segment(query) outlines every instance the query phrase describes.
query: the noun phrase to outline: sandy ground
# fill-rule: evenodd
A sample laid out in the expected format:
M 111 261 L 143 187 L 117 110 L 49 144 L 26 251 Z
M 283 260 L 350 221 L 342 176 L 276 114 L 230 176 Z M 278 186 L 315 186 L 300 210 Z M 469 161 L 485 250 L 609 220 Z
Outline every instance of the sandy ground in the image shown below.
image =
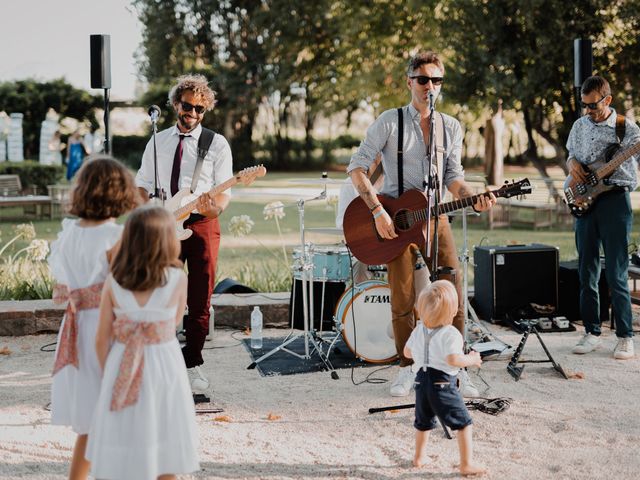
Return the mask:
M 213 380 L 214 404 L 225 409 L 223 414 L 199 414 L 201 472 L 182 478 L 269 479 L 372 479 L 459 478 L 454 467 L 458 457 L 456 440 L 446 440 L 438 429 L 431 437 L 429 448 L 431 464 L 421 469 L 412 468 L 413 440 L 413 409 L 369 415 L 367 408 L 412 403 L 414 398 L 394 399 L 388 396 L 389 383 L 353 385 L 350 370 L 339 370 L 340 380 L 332 380 L 327 372 L 289 376 L 261 377 L 257 370 L 246 370 L 251 358 L 243 346 L 238 345 L 231 331 L 216 331 L 215 340 L 206 345 L 221 347 L 205 351 L 205 372 Z M 479 374 L 488 385 L 484 394 L 491 397 L 504 396 L 514 399 L 511 408 L 497 417 L 473 411 L 476 460 L 490 468 L 490 479 L 639 479 L 640 459 L 636 449 L 640 441 L 640 418 L 638 410 L 640 360 L 616 361 L 611 357 L 616 337 L 607 329 L 603 335 L 603 349 L 583 357 L 569 353 L 581 332 L 542 335 L 556 360 L 567 370 L 584 373 L 584 379 L 565 380 L 547 364 L 528 364 L 521 380 L 516 383 L 506 371 L 507 358 L 485 362 Z M 55 341 L 53 334 L 18 338 L 0 337 L 0 350 L 7 346 L 11 353 L 0 356 L 0 478 L 65 479 L 75 435 L 69 429 L 49 425 L 49 412 L 43 408 L 49 400 L 53 354 L 40 352 L 40 346 Z M 530 339 L 525 350 L 525 358 L 542 358 L 543 353 L 535 338 Z M 491 330 L 515 347 L 520 335 L 491 325 Z M 354 369 L 353 380 L 361 383 L 374 367 Z M 395 372 L 388 368 L 373 375 L 378 378 L 391 379 Z M 266 330 L 265 336 L 282 336 L 283 330 Z M 475 371 L 471 374 L 477 386 L 485 386 Z

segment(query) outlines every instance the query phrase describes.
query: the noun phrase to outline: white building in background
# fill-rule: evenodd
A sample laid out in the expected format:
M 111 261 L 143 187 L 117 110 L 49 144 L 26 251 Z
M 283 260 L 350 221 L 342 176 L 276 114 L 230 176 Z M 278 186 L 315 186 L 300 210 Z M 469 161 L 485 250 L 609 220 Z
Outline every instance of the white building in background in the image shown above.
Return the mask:
M 61 144 L 59 125 L 59 114 L 53 108 L 49 108 L 46 117 L 41 126 L 39 148 L 39 163 L 46 165 L 62 165 Z
M 7 160 L 7 145 L 6 143 L 8 135 L 10 123 L 10 119 L 6 112 L 2 111 L 0 114 L 0 162 L 3 162 Z
M 22 122 L 24 115 L 21 113 L 10 113 L 10 124 L 7 142 L 8 154 L 8 160 L 14 162 L 20 162 L 24 161 L 23 134 Z

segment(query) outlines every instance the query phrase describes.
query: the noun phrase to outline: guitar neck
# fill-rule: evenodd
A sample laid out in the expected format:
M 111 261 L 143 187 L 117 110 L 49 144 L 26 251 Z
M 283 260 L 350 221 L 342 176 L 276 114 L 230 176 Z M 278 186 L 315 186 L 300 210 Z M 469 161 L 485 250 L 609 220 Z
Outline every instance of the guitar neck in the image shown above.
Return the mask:
M 486 192 L 445 203 L 439 204 L 438 209 L 439 214 L 446 214 L 464 208 L 473 206 L 481 196 L 488 197 L 492 193 L 497 197 L 503 196 L 500 190 L 495 190 L 490 192 Z M 427 208 L 423 209 L 417 210 L 413 212 L 417 220 L 423 221 L 427 221 Z M 431 206 L 431 216 L 436 215 L 436 206 Z
M 640 143 L 638 143 L 624 150 L 617 152 L 609 162 L 595 172 L 599 180 L 607 177 L 611 175 L 622 163 L 632 156 L 640 152 Z
M 216 186 L 207 192 L 203 194 L 211 197 L 225 191 L 233 186 L 239 182 L 238 178 L 235 176 L 229 179 L 221 184 Z M 199 197 L 187 203 L 176 210 L 175 209 L 174 216 L 179 218 L 191 212 L 196 209 L 197 203 Z

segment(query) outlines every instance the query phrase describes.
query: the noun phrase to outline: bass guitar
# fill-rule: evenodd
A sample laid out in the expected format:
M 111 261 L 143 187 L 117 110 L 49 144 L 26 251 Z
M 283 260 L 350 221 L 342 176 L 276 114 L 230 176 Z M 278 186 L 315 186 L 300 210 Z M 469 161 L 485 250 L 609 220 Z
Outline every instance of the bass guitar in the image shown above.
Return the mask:
M 246 186 L 251 184 L 255 179 L 266 175 L 266 168 L 261 165 L 246 168 L 238 172 L 231 178 L 201 195 L 192 194 L 189 188 L 185 188 L 180 190 L 170 199 L 165 203 L 165 207 L 175 216 L 177 236 L 179 240 L 187 240 L 193 233 L 189 228 L 185 229 L 183 223 L 197 207 L 198 199 L 203 195 L 207 195 L 212 198 L 216 195 L 225 191 L 240 182 Z
M 360 197 L 355 198 L 349 205 L 345 211 L 343 224 L 344 233 L 347 245 L 355 257 L 362 262 L 368 265 L 386 264 L 401 254 L 409 244 L 414 243 L 421 247 L 425 244 L 425 239 L 426 222 L 431 216 L 449 213 L 467 207 L 473 206 L 481 196 L 489 197 L 491 192 L 497 197 L 508 198 L 514 196 L 530 193 L 532 188 L 529 180 L 525 178 L 517 182 L 508 183 L 496 190 L 467 197 L 438 205 L 437 213 L 434 206 L 428 211 L 428 200 L 424 193 L 418 190 L 409 190 L 396 199 L 378 194 L 378 199 L 392 219 L 398 237 L 390 240 L 384 239 L 378 235 L 373 217 L 368 206 Z
M 598 196 L 614 188 L 616 185 L 609 185 L 605 183 L 605 179 L 612 175 L 621 164 L 632 156 L 640 153 L 640 143 L 631 146 L 621 150 L 617 148 L 619 144 L 614 144 L 607 149 L 601 158 L 589 165 L 586 183 L 582 183 L 578 180 L 569 175 L 565 181 L 563 188 L 566 202 L 573 216 L 579 217 L 589 212 L 597 200 Z

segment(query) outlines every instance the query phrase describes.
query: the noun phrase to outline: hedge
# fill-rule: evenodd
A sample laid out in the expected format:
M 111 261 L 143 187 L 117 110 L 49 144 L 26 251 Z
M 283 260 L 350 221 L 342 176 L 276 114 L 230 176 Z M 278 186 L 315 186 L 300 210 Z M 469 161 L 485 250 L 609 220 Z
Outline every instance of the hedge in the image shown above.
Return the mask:
M 43 165 L 38 162 L 29 160 L 22 162 L 0 162 L 0 174 L 17 174 L 20 178 L 22 188 L 25 189 L 32 187 L 36 187 L 39 193 L 47 193 L 47 186 L 56 184 L 64 177 L 66 170 L 66 166 L 52 165 Z

